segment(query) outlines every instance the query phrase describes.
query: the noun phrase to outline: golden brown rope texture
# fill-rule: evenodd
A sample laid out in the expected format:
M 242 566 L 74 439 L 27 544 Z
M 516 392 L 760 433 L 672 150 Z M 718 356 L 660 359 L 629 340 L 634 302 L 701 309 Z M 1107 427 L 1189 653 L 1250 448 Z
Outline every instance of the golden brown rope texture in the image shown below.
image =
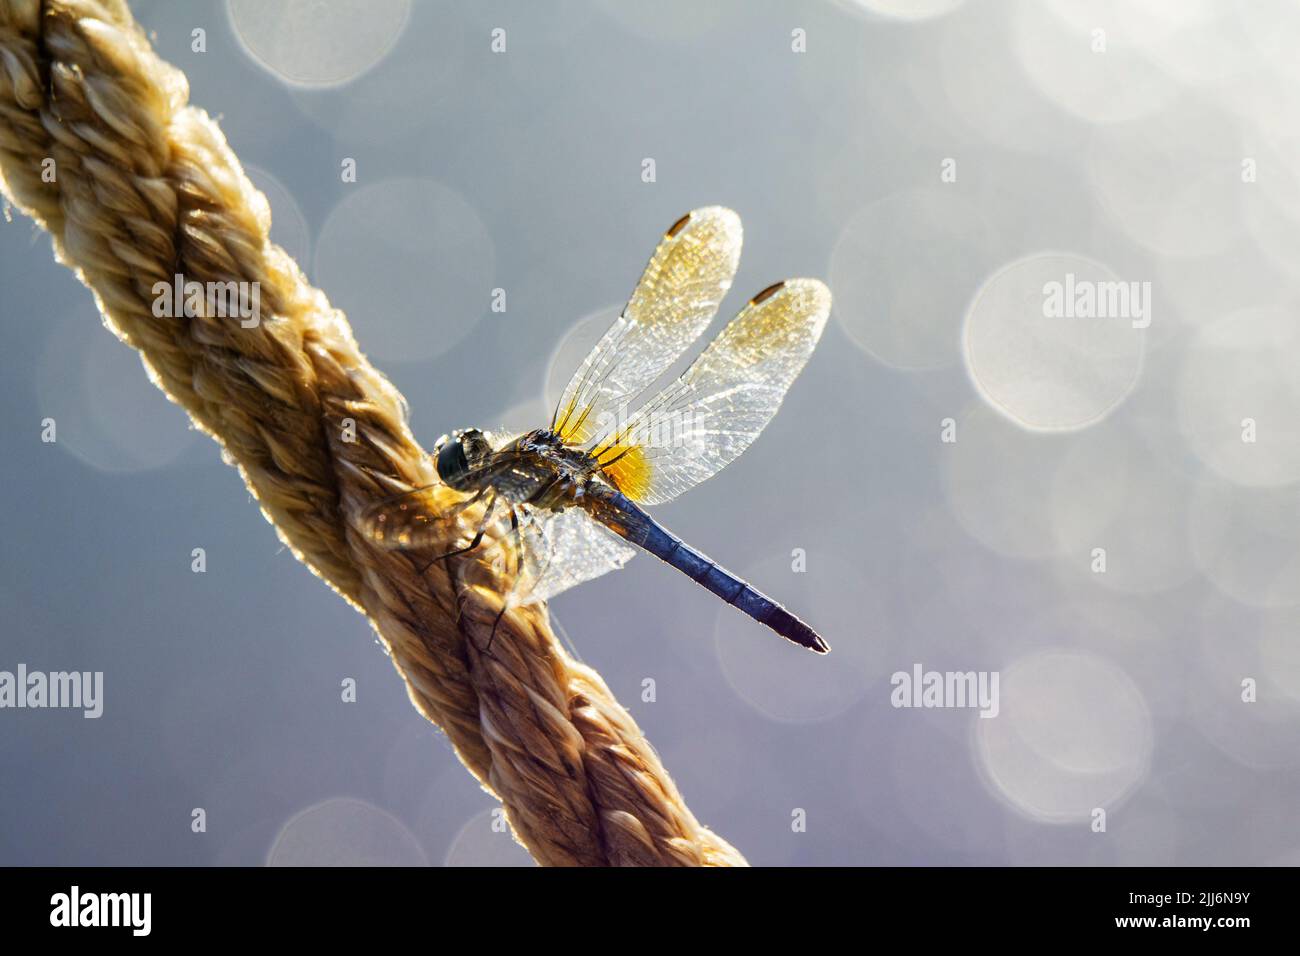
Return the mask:
M 268 238 L 270 214 L 264 197 L 253 188 L 213 120 L 188 105 L 185 75 L 157 58 L 122 0 L 0 0 L 0 183 L 9 200 L 52 233 L 56 255 L 92 290 L 110 328 L 141 353 L 151 378 L 227 451 L 283 540 L 302 561 L 371 619 L 420 713 L 444 729 L 467 768 L 502 800 L 515 833 L 540 863 L 555 865 L 743 865 L 743 857 L 693 818 L 651 746 L 596 673 L 568 657 L 551 632 L 544 609 L 507 613 L 487 653 L 482 652 L 501 603 L 501 587 L 470 586 L 468 561 L 440 563 L 420 576 L 421 556 L 377 549 L 347 519 L 377 497 L 430 481 L 429 460 L 408 431 L 401 395 L 360 353 L 345 319 Z M 154 317 L 152 286 L 177 274 L 195 282 L 260 282 L 262 323 L 248 330 L 232 319 Z M 42 159 L 56 162 L 57 182 L 42 182 Z M 345 418 L 356 422 L 356 441 L 343 441 Z

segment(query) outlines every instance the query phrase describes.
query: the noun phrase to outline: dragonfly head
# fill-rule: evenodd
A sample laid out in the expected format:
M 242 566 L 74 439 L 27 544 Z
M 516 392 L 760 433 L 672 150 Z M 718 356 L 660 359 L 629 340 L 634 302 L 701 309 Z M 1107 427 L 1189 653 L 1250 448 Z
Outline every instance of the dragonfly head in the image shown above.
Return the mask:
M 451 436 L 442 436 L 435 445 L 434 452 L 437 472 L 441 480 L 453 489 L 461 491 L 473 490 L 472 472 L 486 460 L 492 449 L 487 439 L 480 430 L 472 428 L 456 430 Z

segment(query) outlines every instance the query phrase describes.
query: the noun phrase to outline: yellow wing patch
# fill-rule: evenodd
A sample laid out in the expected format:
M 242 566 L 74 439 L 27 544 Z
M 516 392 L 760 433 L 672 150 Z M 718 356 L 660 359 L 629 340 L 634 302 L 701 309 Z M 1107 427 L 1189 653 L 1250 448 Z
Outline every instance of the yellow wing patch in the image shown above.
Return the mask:
M 640 500 L 651 487 L 652 479 L 651 463 L 643 448 L 639 445 L 618 443 L 602 451 L 599 459 L 609 463 L 601 467 L 603 472 L 610 482 L 621 492 L 633 501 Z
M 791 279 L 764 289 L 730 322 L 677 380 L 648 402 L 614 435 L 595 452 L 598 462 L 608 462 L 621 492 L 642 505 L 664 503 L 716 473 L 746 449 L 775 415 L 784 395 L 804 367 L 819 340 L 831 308 L 831 293 L 820 281 L 809 279 Z
M 567 386 L 552 420 L 555 433 L 569 446 L 583 445 L 597 438 L 610 421 L 627 416 L 623 405 L 635 398 L 666 370 L 706 328 L 731 284 L 739 259 L 744 234 L 738 215 L 720 206 L 694 210 L 674 223 L 663 236 L 622 314 L 594 347 Z
M 564 443 L 572 445 L 582 444 L 595 431 L 587 426 L 594 408 L 594 400 L 580 410 L 577 407 L 578 396 L 573 396 L 556 414 L 556 434 Z

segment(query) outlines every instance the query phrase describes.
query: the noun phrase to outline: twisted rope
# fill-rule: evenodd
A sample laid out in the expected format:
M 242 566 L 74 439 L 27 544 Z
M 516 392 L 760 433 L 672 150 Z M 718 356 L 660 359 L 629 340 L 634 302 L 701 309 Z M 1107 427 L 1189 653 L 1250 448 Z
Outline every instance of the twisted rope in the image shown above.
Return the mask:
M 420 574 L 425 557 L 378 548 L 348 520 L 375 499 L 432 481 L 429 459 L 408 432 L 401 395 L 360 353 L 345 318 L 268 237 L 270 214 L 265 198 L 252 186 L 214 121 L 189 105 L 186 77 L 156 56 L 122 0 L 0 0 L 0 187 L 11 202 L 51 232 L 56 256 L 90 288 L 109 328 L 141 354 L 151 379 L 225 449 L 282 539 L 300 560 L 370 619 L 421 714 L 444 730 L 467 768 L 502 801 L 515 834 L 540 863 L 551 865 L 744 865 L 739 853 L 695 820 L 640 730 L 594 671 L 572 660 L 556 641 L 543 608 L 507 612 L 485 652 L 508 582 L 491 577 L 474 558 L 442 561 Z M 178 274 L 191 281 L 260 283 L 262 321 L 255 329 L 212 315 L 155 317 L 153 286 Z M 45 158 L 55 160 L 56 182 L 41 179 Z

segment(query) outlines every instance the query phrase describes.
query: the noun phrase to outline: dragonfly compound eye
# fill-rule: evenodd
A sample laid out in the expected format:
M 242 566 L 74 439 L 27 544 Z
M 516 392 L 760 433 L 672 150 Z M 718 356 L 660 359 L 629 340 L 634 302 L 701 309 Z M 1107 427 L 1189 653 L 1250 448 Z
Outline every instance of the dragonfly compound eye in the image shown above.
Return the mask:
M 436 457 L 436 466 L 439 477 L 448 484 L 455 487 L 459 479 L 468 471 L 469 465 L 462 442 L 458 440 L 452 440 L 443 443 Z

